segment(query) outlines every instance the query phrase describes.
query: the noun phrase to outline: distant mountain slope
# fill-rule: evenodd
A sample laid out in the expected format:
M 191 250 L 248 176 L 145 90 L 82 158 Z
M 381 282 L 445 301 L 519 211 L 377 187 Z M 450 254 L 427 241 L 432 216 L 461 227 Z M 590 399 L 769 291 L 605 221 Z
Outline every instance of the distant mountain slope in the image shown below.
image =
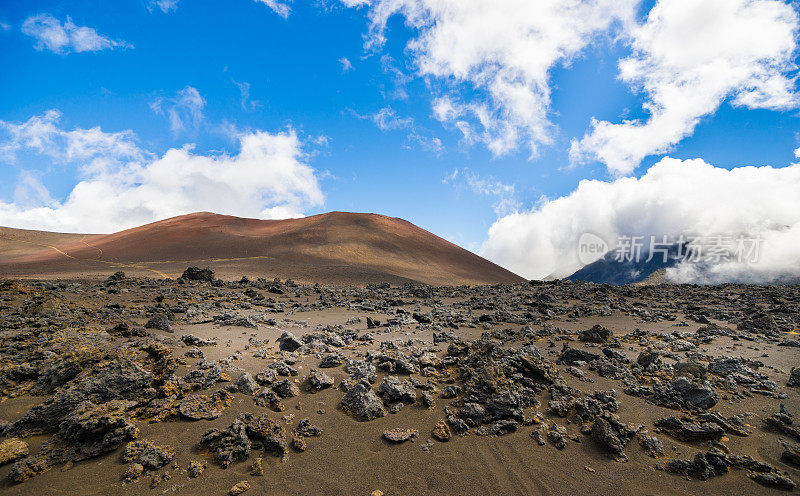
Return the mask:
M 615 252 L 611 251 L 599 260 L 585 266 L 566 278 L 573 281 L 580 281 L 620 285 L 644 282 L 664 282 L 663 274 L 666 269 L 675 265 L 678 261 L 678 245 L 676 244 L 668 250 L 666 263 L 662 255 L 655 256 L 649 262 L 646 255 L 638 261 L 617 261 Z
M 0 275 L 35 277 L 104 274 L 118 269 L 133 273 L 177 277 L 188 264 L 210 266 L 225 277 L 277 277 L 324 283 L 408 282 L 415 281 L 433 284 L 475 284 L 521 282 L 522 278 L 486 260 L 404 220 L 376 214 L 334 212 L 298 219 L 276 220 L 249 219 L 206 213 L 188 214 L 108 235 L 61 234 L 0 228 Z

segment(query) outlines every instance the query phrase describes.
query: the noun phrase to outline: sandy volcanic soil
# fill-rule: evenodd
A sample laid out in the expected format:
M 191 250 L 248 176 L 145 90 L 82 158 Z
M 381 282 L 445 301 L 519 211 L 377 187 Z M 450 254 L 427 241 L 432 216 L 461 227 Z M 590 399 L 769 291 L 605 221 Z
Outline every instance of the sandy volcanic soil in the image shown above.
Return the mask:
M 709 288 L 674 286 L 615 288 L 569 283 L 461 288 L 324 288 L 263 281 L 217 283 L 126 279 L 118 281 L 0 282 L 0 357 L 3 369 L 0 410 L 6 440 L 14 436 L 28 442 L 30 458 L 0 466 L 3 493 L 25 495 L 187 494 L 224 495 L 241 480 L 252 486 L 247 494 L 369 494 L 378 489 L 387 495 L 444 494 L 776 494 L 785 492 L 750 480 L 751 470 L 735 467 L 704 482 L 697 473 L 675 474 L 661 469 L 673 459 L 694 459 L 697 453 L 717 449 L 724 454 L 746 456 L 769 465 L 766 473 L 800 482 L 798 466 L 782 458 L 785 449 L 779 440 L 800 443 L 790 434 L 768 430 L 762 421 L 778 412 L 781 402 L 799 420 L 800 388 L 786 386 L 792 368 L 800 365 L 798 342 L 800 287 L 767 288 L 732 286 Z M 99 404 L 111 398 L 81 386 L 124 356 L 148 372 L 152 387 L 134 393 L 120 417 L 138 427 L 138 438 L 174 452 L 174 459 L 129 483 L 122 476 L 132 465 L 121 460 L 132 435 L 107 442 L 103 428 L 69 437 L 61 424 L 81 398 Z M 210 428 L 226 429 L 240 415 L 248 412 L 285 426 L 288 443 L 301 418 L 322 429 L 322 436 L 305 438 L 308 447 L 302 453 L 290 447 L 284 458 L 253 447 L 250 457 L 222 469 L 212 450 L 198 444 Z M 374 364 L 378 374 L 371 389 L 377 391 L 387 375 L 416 381 L 416 401 L 395 412 L 361 423 L 338 408 L 347 387 L 354 387 L 344 366 L 318 369 L 321 359 L 332 352 Z M 695 385 L 718 400 L 709 410 L 685 405 L 663 406 L 653 394 L 652 384 L 664 386 L 680 374 L 673 365 L 694 359 L 702 368 L 713 368 L 721 357 L 742 358 L 737 374 L 704 373 L 706 383 L 690 376 Z M 593 392 L 615 390 L 618 405 L 602 407 L 597 418 L 618 418 L 634 431 L 647 431 L 663 444 L 663 453 L 650 456 L 633 434 L 620 455 L 588 429 L 600 420 L 580 417 L 574 404 Z M 281 399 L 282 409 L 256 405 L 253 396 L 237 390 L 237 380 L 244 371 L 254 376 L 278 360 L 286 360 L 298 375 L 287 377 L 300 388 L 300 395 Z M 677 415 L 689 421 L 710 412 L 739 417 L 744 437 L 727 432 L 717 441 L 682 441 L 655 427 L 656 420 Z M 464 436 L 455 433 L 465 403 L 477 402 L 491 412 L 487 390 L 523 398 L 534 390 L 538 405 L 525 402 L 474 424 Z M 214 420 L 190 420 L 177 411 L 181 402 L 195 394 L 211 394 L 219 390 L 232 390 L 229 405 Z M 29 407 L 53 401 L 66 390 L 81 391 L 65 411 L 49 416 L 46 432 L 31 432 Z M 557 363 L 564 346 L 603 355 L 603 348 L 624 354 L 571 365 Z M 181 379 L 214 363 L 230 380 L 198 388 Z M 324 372 L 336 381 L 334 387 L 311 394 L 304 381 L 313 368 Z M 579 333 L 599 324 L 613 332 L 604 343 L 581 342 Z M 200 347 L 205 358 L 185 357 L 191 348 L 180 340 L 186 333 L 218 344 Z M 394 444 L 381 437 L 386 429 L 418 429 L 418 438 Z M 47 470 L 19 483 L 10 480 L 28 460 Z M 449 442 L 431 440 L 432 428 L 447 418 L 453 433 Z M 294 352 L 280 350 L 278 340 L 287 330 L 305 345 Z M 537 375 L 506 369 L 523 355 L 536 364 Z M 256 328 L 212 322 L 225 313 L 248 319 Z M 513 362 L 479 358 L 485 348 L 508 350 Z M 559 450 L 548 434 L 554 423 L 566 429 L 566 446 Z M 171 332 L 143 327 L 156 314 L 169 319 Z M 385 370 L 395 358 L 412 364 L 413 374 Z M 642 352 L 655 352 L 661 362 L 645 368 L 636 363 Z M 512 422 L 517 431 L 502 435 L 490 434 L 499 422 Z M 189 478 L 187 468 L 193 460 L 207 465 L 200 477 Z M 263 459 L 263 476 L 251 475 L 250 465 L 257 456 Z M 572 397 L 557 405 L 550 403 L 566 385 Z M 635 385 L 651 393 L 634 397 L 622 391 Z M 454 398 L 441 398 L 446 386 L 463 388 Z M 422 393 L 429 386 L 434 407 L 423 406 Z M 103 454 L 72 462 L 99 446 Z M 41 383 L 56 381 L 50 393 L 41 395 Z M 161 349 L 161 363 L 144 350 Z M 547 442 L 541 446 L 533 436 L 541 429 Z M 536 346 L 542 357 L 534 358 L 526 344 Z M 75 363 L 73 374 L 54 374 Z M 128 331 L 113 330 L 121 321 L 129 325 Z M 381 323 L 368 329 L 367 317 Z

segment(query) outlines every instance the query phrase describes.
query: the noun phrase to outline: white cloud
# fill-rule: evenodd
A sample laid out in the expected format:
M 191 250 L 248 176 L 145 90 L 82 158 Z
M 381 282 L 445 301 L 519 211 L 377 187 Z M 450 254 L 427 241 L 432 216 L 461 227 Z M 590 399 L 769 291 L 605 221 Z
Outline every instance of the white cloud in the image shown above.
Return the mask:
M 106 49 L 121 48 L 133 48 L 130 44 L 123 41 L 116 41 L 101 35 L 92 28 L 75 25 L 68 16 L 63 23 L 50 14 L 39 14 L 27 18 L 22 25 L 22 32 L 37 39 L 35 47 L 39 51 L 46 49 L 55 53 L 64 54 L 72 51 L 76 52 L 99 51 Z
M 254 0 L 266 5 L 276 13 L 283 18 L 287 18 L 291 12 L 290 4 L 292 0 Z
M 0 216 L 3 226 L 81 232 L 110 232 L 173 216 L 199 211 L 207 211 L 248 217 L 279 218 L 302 216 L 307 209 L 323 204 L 324 197 L 319 187 L 315 170 L 305 163 L 306 156 L 297 134 L 291 130 L 274 134 L 258 131 L 241 134 L 239 153 L 207 155 L 194 153 L 192 145 L 170 150 L 159 156 L 139 148 L 132 132 L 104 133 L 100 128 L 65 130 L 58 126 L 59 112 L 51 111 L 44 115 L 34 117 L 23 123 L 0 121 L 0 158 L 8 160 L 22 153 L 42 153 L 59 161 L 78 165 L 79 181 L 64 201 L 55 201 L 32 173 L 21 175 L 15 202 L 0 202 Z
M 413 126 L 413 119 L 409 117 L 405 118 L 398 116 L 396 112 L 390 107 L 385 107 L 368 117 L 373 121 L 377 127 L 383 131 L 387 131 L 399 129 L 409 128 Z
M 188 128 L 197 129 L 203 119 L 203 109 L 206 102 L 195 87 L 187 86 L 176 93 L 175 97 L 171 98 L 166 98 L 160 97 L 151 102 L 150 106 L 153 111 L 168 118 L 171 129 L 175 134 Z
M 410 149 L 416 146 L 426 151 L 432 152 L 438 156 L 445 150 L 445 148 L 440 138 L 423 135 L 412 129 L 412 131 L 408 134 L 406 147 Z
M 352 70 L 353 66 L 351 62 L 348 58 L 344 57 L 343 57 L 338 60 L 342 67 L 342 73 L 346 73 Z
M 407 25 L 419 34 L 407 44 L 420 75 L 442 83 L 443 93 L 435 96 L 437 117 L 461 130 L 469 140 L 484 142 L 495 155 L 502 155 L 526 144 L 534 155 L 540 145 L 552 142 L 552 127 L 548 117 L 550 106 L 550 71 L 559 64 L 568 64 L 586 45 L 611 28 L 617 21 L 628 22 L 633 17 L 636 0 L 411 0 L 341 0 L 348 7 L 368 6 L 371 25 L 366 48 L 379 48 L 385 41 L 387 20 L 395 14 L 403 15 Z M 440 112 L 442 101 L 448 101 L 448 112 Z
M 403 144 L 404 148 L 411 149 L 417 147 L 438 155 L 445 150 L 445 148 L 440 138 L 429 136 L 427 131 L 418 127 L 413 118 L 409 117 L 401 117 L 392 107 L 383 107 L 376 112 L 371 114 L 363 115 L 351 110 L 350 111 L 354 116 L 360 119 L 372 121 L 381 131 L 386 132 L 400 130 L 407 130 L 406 142 Z
M 552 200 L 545 199 L 531 211 L 511 214 L 498 220 L 490 229 L 488 239 L 482 247 L 482 255 L 526 277 L 567 276 L 583 266 L 578 259 L 578 240 L 585 231 L 598 235 L 614 248 L 620 235 L 667 236 L 705 236 L 728 235 L 761 236 L 761 257 L 755 264 L 733 262 L 705 267 L 684 264 L 670 271 L 669 276 L 682 282 L 715 282 L 738 281 L 766 282 L 782 276 L 800 276 L 800 172 L 800 163 L 781 168 L 767 167 L 743 167 L 730 170 L 712 166 L 699 159 L 683 161 L 665 157 L 652 167 L 639 179 L 628 177 L 613 181 L 583 180 L 571 195 Z
M 146 3 L 147 9 L 152 12 L 155 8 L 159 9 L 164 13 L 168 13 L 177 10 L 179 0 L 148 0 Z
M 131 131 L 112 133 L 105 133 L 98 127 L 87 129 L 78 128 L 71 131 L 65 131 L 57 126 L 62 114 L 56 110 L 50 110 L 40 116 L 33 116 L 28 121 L 19 124 L 0 120 L 0 130 L 6 135 L 0 143 L 0 160 L 13 162 L 18 152 L 27 150 L 48 156 L 58 162 L 80 162 L 94 170 L 102 169 L 109 160 L 117 163 L 140 162 L 147 158 L 148 154 L 139 148 Z
M 241 99 L 241 106 L 243 110 L 248 111 L 252 111 L 261 106 L 261 102 L 250 98 L 250 89 L 251 85 L 247 82 L 238 82 L 233 79 L 233 83 L 237 86 L 240 91 Z
M 506 184 L 492 177 L 484 178 L 473 171 L 465 168 L 460 169 L 456 168 L 442 180 L 443 184 L 464 185 L 470 189 L 476 195 L 486 196 L 496 198 L 493 206 L 495 213 L 500 216 L 508 215 L 518 210 L 520 205 L 516 197 L 516 193 L 515 186 Z
M 0 21 L 0 31 L 8 31 L 11 29 L 11 25 L 8 23 L 4 21 Z
M 794 73 L 799 21 L 792 5 L 777 0 L 660 0 L 650 12 L 645 22 L 631 31 L 632 56 L 619 61 L 620 79 L 646 95 L 644 109 L 650 116 L 645 120 L 630 120 L 617 124 L 593 119 L 591 131 L 579 141 L 573 140 L 570 156 L 574 162 L 595 158 L 604 162 L 614 174 L 628 174 L 648 155 L 666 153 L 674 145 L 693 132 L 702 117 L 713 114 L 725 99 L 732 98 L 732 105 L 750 108 L 787 109 L 799 106 Z

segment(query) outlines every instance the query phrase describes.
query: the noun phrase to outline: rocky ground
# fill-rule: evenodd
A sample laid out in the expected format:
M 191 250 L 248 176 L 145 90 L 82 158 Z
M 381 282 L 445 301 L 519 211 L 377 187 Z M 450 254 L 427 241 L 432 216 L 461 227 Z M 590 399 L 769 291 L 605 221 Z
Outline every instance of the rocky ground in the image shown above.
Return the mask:
M 794 490 L 800 473 L 800 286 L 611 286 L 565 282 L 467 287 L 394 286 L 328 287 L 273 280 L 220 281 L 208 270 L 188 269 L 179 280 L 132 279 L 119 272 L 106 280 L 0 281 L 0 491 L 13 494 L 413 494 L 776 494 Z

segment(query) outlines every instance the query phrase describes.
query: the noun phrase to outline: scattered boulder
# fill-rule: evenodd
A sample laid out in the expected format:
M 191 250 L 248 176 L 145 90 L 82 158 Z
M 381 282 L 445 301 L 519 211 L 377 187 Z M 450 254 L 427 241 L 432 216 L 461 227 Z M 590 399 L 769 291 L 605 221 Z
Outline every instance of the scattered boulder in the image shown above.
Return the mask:
M 334 380 L 323 372 L 316 369 L 311 369 L 310 373 L 307 379 L 307 390 L 310 392 L 317 392 L 330 387 L 334 386 Z
M 196 346 L 200 347 L 209 346 L 217 346 L 217 341 L 201 338 L 195 335 L 191 334 L 186 334 L 181 337 L 181 341 L 185 344 L 189 346 Z
M 214 323 L 220 326 L 224 326 L 243 327 L 253 329 L 257 329 L 258 327 L 256 323 L 249 317 L 239 315 L 235 313 L 227 312 L 221 315 L 217 315 L 213 316 Z
M 800 367 L 793 367 L 791 370 L 789 380 L 788 378 L 787 385 L 789 387 L 800 387 Z
M 231 403 L 233 398 L 227 391 L 219 391 L 211 395 L 201 394 L 196 394 L 188 397 L 182 400 L 179 407 L 180 414 L 189 419 L 194 420 L 212 420 L 218 418 L 222 413 Z
M 557 361 L 557 363 L 571 365 L 575 365 L 580 362 L 587 363 L 600 359 L 601 355 L 600 354 L 578 349 L 566 347 L 562 352 Z
M 242 393 L 251 396 L 257 392 L 260 388 L 258 384 L 249 372 L 245 372 L 240 375 L 235 384 L 237 390 Z
M 332 353 L 324 356 L 320 362 L 319 367 L 322 368 L 331 368 L 340 366 L 344 363 L 345 359 L 344 355 L 336 353 Z
M 245 416 L 246 433 L 251 440 L 258 441 L 266 452 L 272 453 L 281 457 L 286 457 L 288 453 L 287 435 L 286 430 L 280 423 L 270 418 L 265 414 L 251 419 L 250 416 Z
M 256 457 L 250 467 L 250 474 L 254 476 L 264 476 L 263 461 L 261 457 Z
M 123 461 L 127 463 L 135 462 L 149 470 L 156 470 L 168 464 L 175 457 L 175 450 L 170 446 L 158 446 L 147 440 L 141 440 L 128 443 L 123 453 Z
M 171 328 L 170 322 L 166 315 L 162 314 L 156 314 L 147 321 L 144 328 L 150 329 L 154 329 L 163 331 L 168 332 L 173 332 Z
M 692 382 L 684 377 L 679 377 L 666 383 L 654 385 L 652 399 L 653 403 L 670 408 L 678 409 L 685 408 L 691 410 L 707 410 L 715 406 L 718 401 L 718 396 L 712 384 L 707 381 L 702 382 L 698 381 Z
M 353 381 L 358 381 L 365 380 L 373 384 L 377 378 L 377 372 L 375 367 L 372 363 L 361 360 L 348 360 L 345 365 L 344 370 L 350 374 L 350 379 Z
M 29 454 L 29 449 L 27 443 L 17 438 L 11 438 L 3 441 L 0 445 L 0 466 L 1 466 L 25 457 Z
M 228 495 L 231 496 L 238 496 L 250 490 L 251 487 L 248 481 L 241 481 L 236 484 L 229 490 Z
M 316 437 L 322 435 L 322 429 L 312 424 L 309 418 L 304 418 L 299 422 L 297 427 L 294 431 L 295 435 L 306 437 Z
M 295 336 L 291 332 L 285 331 L 278 340 L 280 350 L 284 351 L 293 352 L 299 349 L 304 344 Z
M 183 273 L 181 277 L 182 279 L 190 281 L 209 282 L 214 282 L 214 271 L 207 267 L 208 268 L 201 269 L 198 267 L 192 266 L 194 267 L 188 267 Z
M 123 474 L 122 478 L 123 482 L 130 483 L 134 482 L 140 479 L 144 472 L 144 466 L 139 463 L 132 463 L 129 467 Z
M 787 491 L 793 491 L 796 486 L 792 479 L 783 475 L 775 473 L 752 472 L 748 473 L 748 477 L 758 483 L 765 486 Z
M 271 387 L 274 392 L 280 397 L 283 398 L 294 397 L 300 395 L 300 391 L 297 385 L 289 379 L 283 379 L 283 380 L 273 383 Z
M 80 460 L 95 457 L 113 451 L 125 442 L 138 437 L 139 431 L 134 422 L 126 417 L 126 411 L 133 404 L 122 400 L 113 400 L 98 406 L 89 401 L 82 402 L 75 411 L 65 417 L 59 426 L 58 438 L 66 443 L 76 455 L 68 457 L 73 460 Z
M 394 428 L 396 429 L 387 430 L 383 432 L 383 437 L 387 440 L 396 443 L 401 443 L 418 437 L 418 430 L 414 429 L 410 429 Z
M 204 471 L 206 467 L 205 463 L 198 461 L 194 460 L 189 463 L 187 470 L 188 476 L 191 478 L 196 478 L 200 476 Z
M 782 433 L 795 438 L 796 440 L 800 440 L 800 429 L 793 426 L 793 417 L 786 409 L 784 404 L 781 404 L 778 412 L 762 420 L 766 429 L 769 430 Z
M 377 393 L 389 404 L 395 403 L 412 404 L 416 401 L 416 391 L 414 387 L 408 380 L 402 381 L 395 376 L 389 376 L 385 377 L 378 389 Z
M 633 433 L 629 430 L 617 420 L 612 418 L 607 419 L 599 417 L 594 420 L 592 425 L 591 432 L 593 440 L 604 448 L 616 461 L 623 461 L 627 460 L 624 450 L 630 439 Z
M 368 382 L 362 381 L 352 386 L 346 393 L 341 401 L 340 406 L 343 411 L 357 420 L 362 421 L 369 421 L 386 415 L 386 410 L 381 399 L 375 394 Z
M 784 441 L 782 443 L 784 450 L 781 456 L 781 459 L 796 466 L 796 467 L 800 467 L 800 445 L 794 444 Z
M 447 423 L 442 420 L 437 423 L 433 429 L 431 434 L 433 438 L 437 440 L 442 442 L 446 442 L 450 440 L 452 436 L 450 429 Z
M 673 417 L 664 418 L 657 420 L 654 424 L 664 432 L 677 439 L 688 442 L 719 441 L 723 436 L 725 432 L 723 428 L 716 424 L 710 422 L 696 423 L 679 419 L 678 417 L 672 416 Z
M 584 331 L 579 334 L 579 340 L 585 342 L 597 343 L 600 344 L 608 342 L 612 336 L 612 331 L 598 324 L 589 329 Z

